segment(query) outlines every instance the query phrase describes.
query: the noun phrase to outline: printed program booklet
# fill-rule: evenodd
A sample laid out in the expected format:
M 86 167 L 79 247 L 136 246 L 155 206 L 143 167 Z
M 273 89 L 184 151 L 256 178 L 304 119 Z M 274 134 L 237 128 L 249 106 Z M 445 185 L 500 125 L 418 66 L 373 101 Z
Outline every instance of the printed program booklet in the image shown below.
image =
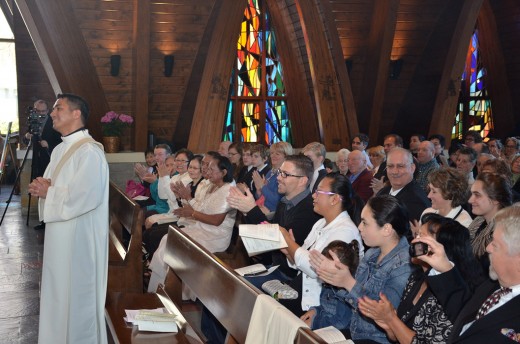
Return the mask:
M 280 249 L 287 247 L 287 244 L 279 229 L 279 224 L 260 224 L 256 225 L 242 224 L 239 227 L 239 234 L 249 256 L 253 256 L 262 253 Z

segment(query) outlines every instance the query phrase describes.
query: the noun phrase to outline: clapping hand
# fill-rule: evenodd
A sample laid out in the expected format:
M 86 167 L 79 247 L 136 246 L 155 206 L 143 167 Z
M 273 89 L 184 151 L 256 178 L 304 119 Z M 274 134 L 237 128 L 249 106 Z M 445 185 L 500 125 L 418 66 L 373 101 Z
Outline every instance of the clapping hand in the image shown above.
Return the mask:
M 328 251 L 332 258 L 332 261 L 316 250 L 310 250 L 310 261 L 311 265 L 315 270 L 319 278 L 325 282 L 335 286 L 345 288 L 348 292 L 352 289 L 356 282 L 350 272 L 348 267 L 340 262 L 338 256 L 332 251 Z
M 260 192 L 263 186 L 265 185 L 266 181 L 265 176 L 260 175 L 260 173 L 256 170 L 254 170 L 252 174 L 252 178 L 257 191 Z
M 231 187 L 227 200 L 231 207 L 235 208 L 243 213 L 247 213 L 256 206 L 255 200 L 249 189 L 246 189 L 246 194 L 242 193 L 237 187 Z
M 189 186 L 185 186 L 182 182 L 178 181 L 178 182 L 170 184 L 170 188 L 174 194 L 178 197 L 182 199 L 188 200 L 192 199 L 191 193 L 191 189 Z
M 395 310 L 393 306 L 386 296 L 382 293 L 380 293 L 380 300 L 373 300 L 366 296 L 361 297 L 358 301 L 358 309 L 364 316 L 374 320 L 375 323 L 386 331 L 391 331 L 389 324 L 391 323 L 393 317 L 397 316 Z

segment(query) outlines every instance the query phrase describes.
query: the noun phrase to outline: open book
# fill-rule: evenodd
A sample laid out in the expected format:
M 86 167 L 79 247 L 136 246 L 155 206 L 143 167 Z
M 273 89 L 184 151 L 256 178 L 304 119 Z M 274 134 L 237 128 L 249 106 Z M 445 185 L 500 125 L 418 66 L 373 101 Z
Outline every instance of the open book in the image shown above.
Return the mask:
M 287 244 L 279 229 L 279 224 L 261 224 L 257 225 L 241 224 L 239 227 L 239 234 L 249 256 L 251 256 L 287 247 Z
M 345 337 L 339 330 L 332 326 L 314 330 L 313 332 L 320 336 L 324 341 L 330 344 L 354 344 L 354 343 L 351 339 L 347 340 Z

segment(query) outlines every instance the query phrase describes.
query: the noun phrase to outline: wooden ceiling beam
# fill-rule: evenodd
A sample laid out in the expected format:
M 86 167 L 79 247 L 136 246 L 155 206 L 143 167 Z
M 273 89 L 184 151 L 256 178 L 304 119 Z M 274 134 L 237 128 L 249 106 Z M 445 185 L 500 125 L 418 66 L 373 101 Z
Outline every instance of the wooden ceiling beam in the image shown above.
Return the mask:
M 222 131 L 226 114 L 228 94 L 230 85 L 229 81 L 231 76 L 233 63 L 236 53 L 237 35 L 239 31 L 244 9 L 244 2 L 235 0 L 221 0 L 221 5 L 216 22 L 204 67 L 189 137 L 188 147 L 191 151 L 200 153 L 217 149 L 222 137 Z
M 73 10 L 68 0 L 39 1 L 35 0 L 15 0 L 16 4 L 26 25 L 47 75 L 55 93 L 73 93 L 81 96 L 89 102 L 90 108 L 90 115 L 87 125 L 91 134 L 97 139 L 101 139 L 101 132 L 100 119 L 109 109 L 108 103 L 97 75 L 95 67 L 91 59 L 88 48 L 75 18 Z
M 3 13 L 9 25 L 12 32 L 14 33 L 14 19 L 13 4 L 14 6 L 13 0 L 0 0 L 0 9 Z
M 399 0 L 375 0 L 374 3 L 367 49 L 365 68 L 363 74 L 363 81 L 361 87 L 361 94 L 358 109 L 358 117 L 360 130 L 368 133 L 371 142 L 377 142 L 380 135 L 380 125 L 369 125 L 372 123 L 381 123 L 383 116 L 383 108 L 387 84 L 389 77 L 389 68 L 399 4 Z
M 326 146 L 327 150 L 338 150 L 348 145 L 349 139 L 349 132 L 346 121 L 343 93 L 340 84 L 335 64 L 336 61 L 333 55 L 334 46 L 329 45 L 328 35 L 332 34 L 328 31 L 329 26 L 324 24 L 323 13 L 317 4 L 314 0 L 296 0 L 295 2 L 301 24 L 309 61 L 309 66 L 311 74 L 317 115 L 321 138 L 321 142 Z M 346 66 L 343 62 L 341 66 Z M 348 73 L 345 68 L 344 73 Z
M 464 66 L 470 40 L 483 0 L 464 0 L 455 29 L 453 33 L 448 52 L 446 55 L 433 110 L 431 122 L 429 128 L 429 135 L 436 133 L 440 133 L 446 137 L 448 146 L 451 139 L 451 132 L 453 125 L 453 120 L 459 96 L 460 79 Z
M 133 139 L 133 148 L 137 151 L 143 151 L 147 148 L 149 103 L 150 85 L 150 36 L 151 32 L 150 25 L 150 1 L 134 0 L 133 4 L 134 8 L 133 27 L 133 62 L 134 76 L 132 112 L 133 112 L 135 121 L 132 127 L 134 132 Z
M 306 75 L 301 52 L 294 44 L 297 40 L 294 26 L 285 1 L 279 2 L 266 1 L 266 4 L 271 15 L 271 20 L 276 38 L 276 46 L 282 66 L 287 97 L 287 106 L 291 122 L 292 143 L 294 147 L 302 147 L 309 142 L 320 140 L 317 120 L 315 115 L 314 106 L 311 99 L 310 86 Z
M 515 125 L 515 121 L 513 109 L 513 104 L 510 89 L 508 83 L 508 77 L 503 50 L 498 32 L 495 16 L 489 0 L 484 0 L 482 7 L 477 20 L 478 22 L 477 26 L 479 30 L 479 43 L 480 51 L 484 65 L 487 71 L 485 79 L 488 92 L 491 100 L 492 112 L 494 115 L 494 137 L 504 137 L 510 134 Z

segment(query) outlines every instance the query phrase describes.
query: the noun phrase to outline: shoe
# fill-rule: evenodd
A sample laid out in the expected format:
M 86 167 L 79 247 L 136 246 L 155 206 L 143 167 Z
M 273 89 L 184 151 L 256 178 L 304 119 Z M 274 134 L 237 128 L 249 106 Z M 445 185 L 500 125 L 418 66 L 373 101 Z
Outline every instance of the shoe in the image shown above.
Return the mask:
M 45 222 L 41 221 L 40 224 L 39 224 L 35 226 L 34 227 L 35 230 L 44 230 L 45 228 Z

